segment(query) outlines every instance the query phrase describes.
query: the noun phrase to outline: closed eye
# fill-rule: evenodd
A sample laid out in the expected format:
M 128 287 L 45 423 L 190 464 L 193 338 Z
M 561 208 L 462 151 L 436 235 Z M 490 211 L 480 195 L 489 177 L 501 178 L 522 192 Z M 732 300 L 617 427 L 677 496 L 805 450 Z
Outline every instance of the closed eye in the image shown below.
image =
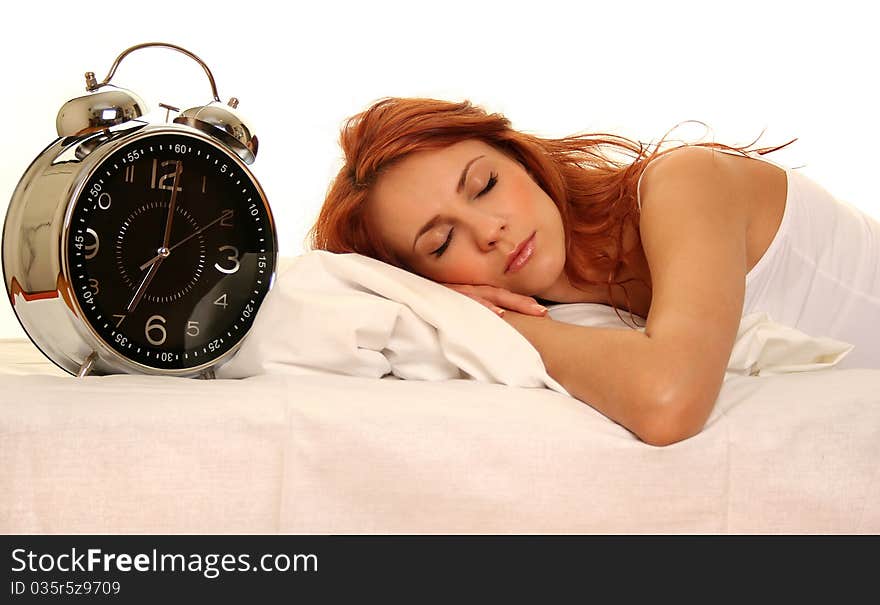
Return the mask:
M 454 227 L 452 227 L 445 241 L 441 246 L 441 247 L 430 253 L 440 258 L 451 243 L 454 231 Z M 489 192 L 498 182 L 498 175 L 495 173 L 491 173 L 486 186 L 476 197 L 478 198 Z
M 498 181 L 497 174 L 491 173 L 486 186 L 476 197 L 480 197 L 485 194 L 493 188 Z

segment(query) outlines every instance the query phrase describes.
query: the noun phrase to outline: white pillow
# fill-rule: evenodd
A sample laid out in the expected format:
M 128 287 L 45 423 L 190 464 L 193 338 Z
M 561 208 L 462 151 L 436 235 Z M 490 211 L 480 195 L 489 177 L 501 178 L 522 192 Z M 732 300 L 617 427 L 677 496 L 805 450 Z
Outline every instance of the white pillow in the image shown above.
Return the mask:
M 319 250 L 308 252 L 285 264 L 259 310 L 251 330 L 233 358 L 215 370 L 217 378 L 242 378 L 264 373 L 333 374 L 380 378 L 390 375 L 405 379 L 442 380 L 465 378 L 520 387 L 549 388 L 568 395 L 566 390 L 547 374 L 539 354 L 519 332 L 485 306 L 450 288 L 369 257 L 356 254 L 335 254 Z
M 236 355 L 216 370 L 217 378 L 238 378 L 267 373 L 324 373 L 377 377 L 392 375 L 403 379 L 437 380 L 465 378 L 523 387 L 546 387 L 567 394 L 563 387 L 547 374 L 539 354 L 519 332 L 481 304 L 460 293 L 419 276 L 362 255 L 312 251 L 295 258 L 280 258 L 278 277 L 260 309 L 251 330 Z M 808 371 L 834 367 L 854 346 L 828 338 L 817 338 L 773 321 L 765 312 L 743 317 L 725 377 Z M 620 309 L 625 324 L 611 306 L 594 303 L 552 304 L 547 311 L 553 320 L 589 327 L 632 329 L 629 313 Z M 637 325 L 646 323 L 636 315 Z

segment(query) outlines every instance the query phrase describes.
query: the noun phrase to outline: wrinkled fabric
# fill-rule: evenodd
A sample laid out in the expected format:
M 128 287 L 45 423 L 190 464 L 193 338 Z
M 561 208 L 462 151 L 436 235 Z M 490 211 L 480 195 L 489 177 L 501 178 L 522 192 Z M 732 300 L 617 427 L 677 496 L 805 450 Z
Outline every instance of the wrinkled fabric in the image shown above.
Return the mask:
M 296 258 L 278 277 L 259 310 L 251 330 L 234 357 L 214 372 L 218 378 L 239 378 L 272 373 L 307 374 L 337 374 L 379 378 L 391 374 L 399 378 L 434 381 L 465 378 L 519 387 L 545 387 L 568 395 L 567 391 L 547 374 L 539 354 L 521 334 L 485 306 L 445 286 L 371 258 L 356 254 L 335 254 L 324 251 L 311 251 Z
M 391 375 L 402 379 L 441 380 L 464 378 L 519 387 L 543 387 L 568 394 L 546 371 L 539 353 L 517 330 L 480 303 L 441 284 L 362 255 L 312 251 L 295 258 L 287 270 L 280 273 L 260 309 L 251 330 L 234 357 L 215 371 L 218 378 L 242 378 L 263 374 L 335 374 L 379 378 Z M 851 344 L 828 338 L 817 338 L 773 321 L 767 313 L 753 313 L 743 318 L 731 356 L 728 375 L 784 373 L 826 369 L 839 363 L 852 349 Z M 587 326 L 629 329 L 608 305 L 589 303 L 552 305 L 548 313 L 553 320 Z

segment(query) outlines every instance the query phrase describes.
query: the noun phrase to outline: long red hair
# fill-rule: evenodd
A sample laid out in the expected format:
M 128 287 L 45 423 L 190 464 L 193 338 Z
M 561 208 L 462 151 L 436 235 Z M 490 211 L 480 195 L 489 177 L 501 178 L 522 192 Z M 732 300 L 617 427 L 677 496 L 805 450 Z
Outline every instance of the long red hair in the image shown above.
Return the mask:
M 366 110 L 347 119 L 339 138 L 346 161 L 329 187 L 319 215 L 307 235 L 306 248 L 342 253 L 359 253 L 410 271 L 410 267 L 381 241 L 369 228 L 364 212 L 371 186 L 383 171 L 412 152 L 442 148 L 467 139 L 478 139 L 497 148 L 522 164 L 558 207 L 564 228 L 566 257 L 564 271 L 574 286 L 607 284 L 609 298 L 620 319 L 620 313 L 613 301 L 611 286 L 622 287 L 629 307 L 629 297 L 623 282 L 616 281 L 620 268 L 627 263 L 628 250 L 622 250 L 624 228 L 628 220 L 638 234 L 637 182 L 650 160 L 676 148 L 660 150 L 667 133 L 653 149 L 624 137 L 605 133 L 578 134 L 556 139 L 545 139 L 514 130 L 509 120 L 499 113 L 490 113 L 466 100 L 458 103 L 432 99 L 387 97 L 379 100 Z M 692 145 L 722 148 L 744 154 L 758 139 L 740 148 L 717 143 L 697 143 Z M 584 272 L 587 267 L 598 269 L 608 276 L 605 282 L 591 281 Z M 783 145 L 753 150 L 761 155 L 783 148 L 798 139 L 794 139 Z M 615 159 L 607 151 L 616 152 L 623 157 Z

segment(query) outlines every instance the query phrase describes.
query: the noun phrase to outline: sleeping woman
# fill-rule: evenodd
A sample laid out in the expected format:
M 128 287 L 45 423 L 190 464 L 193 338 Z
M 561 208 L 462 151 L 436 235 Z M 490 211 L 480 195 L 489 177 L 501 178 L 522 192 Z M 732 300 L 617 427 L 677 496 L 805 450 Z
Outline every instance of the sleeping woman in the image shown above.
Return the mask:
M 700 143 L 650 151 L 625 137 L 596 133 L 548 140 L 514 130 L 503 114 L 490 114 L 467 101 L 456 103 L 430 99 L 384 98 L 346 121 L 340 137 L 345 163 L 330 188 L 308 241 L 309 248 L 369 256 L 439 282 L 489 307 L 525 337 L 540 354 L 547 371 L 565 390 L 652 445 L 668 445 L 700 433 L 719 395 L 742 315 L 756 311 L 813 336 L 826 336 L 856 345 L 838 367 L 880 367 L 880 223 L 831 195 L 807 177 L 760 157 L 787 145 L 752 150 L 715 143 Z M 596 302 L 629 312 L 629 329 L 585 327 L 551 320 L 543 304 Z

